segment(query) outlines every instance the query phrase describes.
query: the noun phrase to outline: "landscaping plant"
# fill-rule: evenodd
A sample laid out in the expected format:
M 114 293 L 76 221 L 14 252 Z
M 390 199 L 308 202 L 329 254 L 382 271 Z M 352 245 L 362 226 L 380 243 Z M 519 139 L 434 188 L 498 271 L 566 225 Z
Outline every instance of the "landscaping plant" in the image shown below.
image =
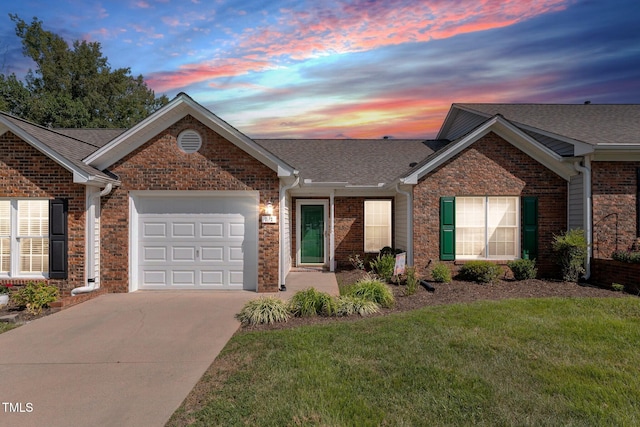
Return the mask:
M 336 302 L 332 296 L 327 293 L 317 291 L 314 287 L 309 289 L 296 292 L 289 302 L 289 309 L 292 314 L 297 317 L 305 317 L 318 315 L 331 316 L 336 314 Z
M 628 251 L 614 251 L 612 254 L 612 259 L 622 262 L 631 263 L 640 263 L 640 252 Z
M 502 268 L 498 265 L 491 262 L 478 260 L 479 261 L 468 261 L 460 268 L 459 273 L 461 279 L 481 283 L 490 283 L 496 281 L 502 273 Z
M 371 267 L 376 274 L 383 280 L 386 282 L 390 282 L 391 278 L 392 278 L 395 266 L 395 256 L 390 254 L 384 254 L 386 255 L 379 254 L 376 259 L 370 262 Z
M 286 302 L 276 297 L 269 296 L 265 296 L 247 302 L 240 312 L 235 317 L 244 325 L 271 324 L 281 322 L 286 322 L 290 317 L 288 305 Z
M 535 260 L 527 259 L 517 259 L 507 262 L 507 265 L 511 270 L 514 276 L 515 280 L 521 281 L 519 280 L 535 279 L 537 275 L 537 269 L 535 266 Z
M 357 282 L 352 286 L 348 288 L 348 295 L 365 298 L 367 300 L 372 301 L 378 304 L 382 307 L 388 308 L 394 305 L 395 301 L 393 294 L 387 285 L 380 280 L 372 279 L 364 279 Z
M 416 293 L 419 280 L 416 274 L 415 267 L 406 267 L 406 286 L 404 290 L 405 295 L 412 295 Z
M 438 263 L 432 268 L 431 273 L 432 278 L 435 282 L 444 283 L 450 283 L 452 279 L 451 271 L 447 265 L 442 263 Z
M 29 282 L 28 284 L 20 289 L 12 295 L 12 299 L 17 306 L 25 307 L 29 313 L 36 315 L 41 313 L 42 309 L 46 307 L 51 303 L 57 300 L 59 295 L 59 291 L 57 287 L 40 282 L 39 283 Z
M 374 302 L 361 297 L 346 295 L 342 295 L 337 299 L 336 316 L 349 316 L 357 314 L 361 316 L 365 316 L 379 312 L 379 307 L 377 303 Z
M 577 282 L 581 275 L 585 273 L 584 265 L 586 260 L 588 246 L 583 229 L 572 229 L 560 235 L 554 235 L 554 239 L 552 245 L 553 249 L 558 256 L 558 262 L 562 269 L 563 280 L 570 282 Z

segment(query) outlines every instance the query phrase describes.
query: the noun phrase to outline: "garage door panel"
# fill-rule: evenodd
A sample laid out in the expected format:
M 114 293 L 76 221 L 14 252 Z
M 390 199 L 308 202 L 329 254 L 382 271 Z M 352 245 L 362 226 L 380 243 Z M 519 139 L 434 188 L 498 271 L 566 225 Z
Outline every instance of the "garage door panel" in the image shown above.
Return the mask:
M 150 197 L 152 202 L 140 201 L 138 215 L 138 267 L 139 289 L 196 289 L 200 288 L 239 289 L 254 288 L 257 281 L 257 239 L 258 219 L 257 200 L 248 197 L 243 200 L 231 200 L 225 196 L 218 199 L 188 200 Z

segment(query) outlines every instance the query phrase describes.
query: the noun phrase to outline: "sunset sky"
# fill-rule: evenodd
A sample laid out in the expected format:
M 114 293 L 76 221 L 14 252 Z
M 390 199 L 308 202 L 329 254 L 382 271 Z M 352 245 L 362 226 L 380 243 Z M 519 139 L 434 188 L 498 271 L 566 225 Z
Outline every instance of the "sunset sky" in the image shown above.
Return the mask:
M 637 0 L 422 0 L 308 0 L 285 1 L 281 0 L 133 0 L 111 1 L 75 0 L 22 0 L 18 2 L 3 1 L 0 10 L 0 73 L 22 76 L 34 65 L 24 58 L 9 13 L 16 13 L 29 24 L 34 16 L 43 21 L 43 27 L 71 41 L 81 39 L 99 42 L 112 68 L 130 67 L 134 75 L 142 74 L 155 93 L 174 96 L 182 91 L 252 138 L 382 138 L 433 138 L 453 102 L 584 103 L 640 103 L 640 6 Z

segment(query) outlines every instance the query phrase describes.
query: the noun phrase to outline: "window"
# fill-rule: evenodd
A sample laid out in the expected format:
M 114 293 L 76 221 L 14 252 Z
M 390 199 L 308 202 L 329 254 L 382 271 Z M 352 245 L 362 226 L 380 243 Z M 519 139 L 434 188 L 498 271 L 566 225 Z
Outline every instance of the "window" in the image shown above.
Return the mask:
M 518 197 L 457 197 L 455 201 L 456 205 L 456 259 L 469 259 L 482 258 L 512 259 L 518 257 Z
M 0 200 L 0 274 L 15 276 L 39 276 L 48 272 L 49 268 L 49 200 Z
M 391 219 L 392 221 L 392 209 L 391 200 L 366 200 L 364 203 L 364 248 L 365 252 L 377 252 L 387 246 L 391 246 L 392 232 Z

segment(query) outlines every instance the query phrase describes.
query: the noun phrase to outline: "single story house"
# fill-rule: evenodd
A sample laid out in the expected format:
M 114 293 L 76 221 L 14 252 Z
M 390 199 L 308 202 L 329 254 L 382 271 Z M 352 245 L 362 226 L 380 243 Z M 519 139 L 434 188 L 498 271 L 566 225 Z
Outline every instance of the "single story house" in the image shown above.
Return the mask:
M 594 257 L 608 257 L 613 250 L 629 248 L 639 237 L 640 105 L 453 104 L 435 140 L 253 140 L 184 94 L 130 129 L 49 129 L 0 112 L 0 283 L 23 283 L 43 280 L 58 286 L 64 296 L 103 287 L 114 293 L 150 289 L 246 289 L 270 293 L 286 283 L 287 274 L 295 265 L 333 268 L 348 264 L 350 256 L 377 252 L 386 245 L 407 251 L 407 262 L 423 274 L 435 262 L 458 264 L 475 258 L 503 262 L 522 257 L 536 258 L 541 276 L 558 274 L 551 248 L 552 236 L 571 228 L 585 228 Z

